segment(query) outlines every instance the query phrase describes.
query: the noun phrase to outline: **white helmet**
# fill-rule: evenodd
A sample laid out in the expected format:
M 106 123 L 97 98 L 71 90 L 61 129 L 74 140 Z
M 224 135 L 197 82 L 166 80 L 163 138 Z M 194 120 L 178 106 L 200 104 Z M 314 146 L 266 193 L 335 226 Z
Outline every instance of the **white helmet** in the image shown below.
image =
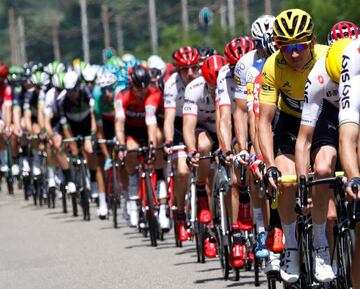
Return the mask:
M 91 65 L 86 65 L 84 69 L 82 71 L 82 76 L 85 81 L 90 82 L 94 81 L 96 77 L 96 72 L 97 72 L 95 68 Z
M 99 75 L 98 76 L 97 83 L 102 87 L 110 86 L 116 83 L 117 79 L 116 78 L 112 73 L 108 72 L 104 72 Z
M 122 61 L 126 63 L 131 61 L 135 60 L 135 56 L 129 53 L 125 53 L 127 54 L 124 54 L 121 58 Z
M 153 55 L 148 58 L 147 62 L 150 69 L 155 68 L 161 71 L 161 73 L 163 76 L 166 72 L 167 67 L 165 62 L 157 55 Z
M 64 88 L 69 90 L 70 89 L 74 89 L 78 83 L 79 79 L 79 78 L 78 74 L 74 71 L 70 71 L 66 73 L 64 77 Z
M 275 19 L 275 17 L 271 15 L 262 15 L 254 21 L 251 27 L 251 34 L 255 41 L 258 40 L 258 41 L 262 41 L 263 35 L 266 33 L 272 33 L 273 26 Z

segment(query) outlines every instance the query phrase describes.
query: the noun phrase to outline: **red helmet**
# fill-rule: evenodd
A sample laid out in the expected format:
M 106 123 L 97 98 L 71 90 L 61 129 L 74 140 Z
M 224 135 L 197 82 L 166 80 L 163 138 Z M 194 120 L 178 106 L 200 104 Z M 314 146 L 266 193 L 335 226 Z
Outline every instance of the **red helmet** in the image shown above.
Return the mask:
M 223 66 L 227 64 L 225 57 L 218 55 L 212 55 L 204 60 L 201 70 L 202 74 L 206 81 L 212 85 L 216 85 L 217 77 L 220 70 Z
M 189 47 L 183 47 L 178 49 L 174 52 L 172 56 L 174 64 L 174 65 L 179 67 L 186 66 L 195 65 L 199 63 L 199 55 L 197 50 L 198 49 L 187 46 Z
M 254 42 L 252 38 L 246 36 L 244 37 L 235 38 L 228 43 L 226 44 L 225 49 L 224 55 L 228 63 L 235 65 L 239 59 L 245 54 L 250 51 L 254 49 Z
M 9 73 L 9 69 L 7 65 L 5 64 L 0 64 L 0 77 L 7 77 L 7 76 Z
M 348 21 L 341 21 L 335 24 L 334 24 L 332 28 L 327 37 L 327 44 L 330 45 L 340 39 L 348 38 L 353 39 L 357 39 L 359 34 L 359 30 L 357 26 L 353 23 Z

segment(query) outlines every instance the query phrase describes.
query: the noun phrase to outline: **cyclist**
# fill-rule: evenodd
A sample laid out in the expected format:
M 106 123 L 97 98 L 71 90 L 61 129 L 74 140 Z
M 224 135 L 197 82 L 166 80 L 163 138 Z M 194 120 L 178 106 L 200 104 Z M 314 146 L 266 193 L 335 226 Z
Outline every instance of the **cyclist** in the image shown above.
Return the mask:
M 201 67 L 204 61 L 204 60 L 210 56 L 217 54 L 216 50 L 214 48 L 206 46 L 200 46 L 197 48 L 197 52 L 198 50 L 200 60 L 199 64 Z
M 112 73 L 108 72 L 102 72 L 98 77 L 97 82 L 101 88 L 101 92 L 95 94 L 93 93 L 95 101 L 94 111 L 97 127 L 97 139 L 105 139 L 109 140 L 115 138 L 114 122 L 115 116 L 114 101 L 115 95 L 116 77 Z M 105 160 L 102 159 L 102 155 L 98 157 L 98 165 L 100 169 L 103 180 L 104 178 L 104 172 L 110 169 L 112 165 L 112 160 L 108 148 L 106 144 L 99 144 Z M 100 217 L 105 217 L 108 211 L 106 202 L 105 193 L 100 193 L 99 198 L 99 213 Z M 99 192 L 105 192 L 105 184 L 102 182 L 99 188 Z
M 219 131 L 218 136 L 220 138 L 222 149 L 227 156 L 227 159 L 230 163 L 233 155 L 232 150 L 232 121 L 231 116 L 235 109 L 235 98 L 239 95 L 240 91 L 234 79 L 234 71 L 237 61 L 248 51 L 253 48 L 252 41 L 248 38 L 240 37 L 234 39 L 226 44 L 224 54 L 227 61 L 228 65 L 223 66 L 219 73 L 217 80 L 216 101 L 219 115 L 218 120 Z M 241 267 L 244 265 L 246 256 L 245 251 L 245 246 L 242 241 L 240 229 L 238 224 L 239 210 L 239 196 L 236 176 L 233 173 L 233 186 L 231 190 L 232 194 L 232 235 L 234 244 L 231 253 L 231 265 L 234 267 Z
M 87 86 L 81 86 L 79 76 L 76 72 L 70 71 L 65 74 L 63 79 L 65 92 L 61 93 L 61 97 L 57 97 L 58 101 L 57 106 L 61 118 L 60 121 L 62 128 L 62 133 L 65 138 L 69 138 L 79 136 L 85 137 L 89 136 L 93 139 L 96 133 L 96 124 L 93 111 L 94 103 L 91 93 Z M 98 196 L 97 173 L 96 175 L 97 163 L 96 156 L 93 152 L 92 144 L 90 139 L 85 139 L 83 150 L 90 173 L 91 190 L 91 194 L 93 198 Z M 78 149 L 77 145 L 73 143 L 69 143 L 69 145 L 72 155 L 78 155 Z M 71 180 L 71 176 L 67 176 L 68 180 Z
M 137 160 L 136 154 L 126 154 L 127 149 L 135 149 L 139 148 L 141 144 L 151 145 L 155 146 L 161 143 L 161 133 L 157 124 L 156 112 L 161 102 L 161 94 L 159 90 L 150 86 L 150 72 L 144 65 L 137 65 L 129 69 L 129 77 L 130 85 L 128 89 L 122 91 L 116 95 L 115 114 L 115 131 L 116 137 L 119 143 L 119 156 L 120 160 L 125 160 L 125 167 L 129 176 L 128 201 L 129 205 L 130 225 L 137 226 L 139 222 L 139 214 L 137 202 L 138 200 L 138 175 L 136 170 Z M 161 228 L 170 227 L 169 218 L 166 215 L 166 208 L 160 206 L 159 222 Z M 160 200 L 167 197 L 159 195 Z
M 339 64 L 340 64 L 342 52 L 351 39 L 341 40 L 347 38 L 357 37 L 358 34 L 356 25 L 350 22 L 343 21 L 334 25 L 328 37 L 328 43 L 333 43 L 325 57 L 321 57 L 315 64 L 308 77 L 305 87 L 305 100 L 302 112 L 301 123 L 296 144 L 295 157 L 296 171 L 298 176 L 307 174 L 310 163 L 310 156 L 313 161 L 314 172 L 316 178 L 320 178 L 331 177 L 334 173 L 337 158 L 338 140 L 338 110 L 339 104 L 338 85 L 340 74 L 334 75 L 332 65 L 332 60 L 336 57 Z M 318 281 L 323 282 L 328 282 L 335 278 L 330 263 L 330 255 L 328 247 L 328 241 L 326 237 L 326 217 L 330 218 L 328 235 L 332 236 L 332 228 L 333 224 L 332 220 L 336 219 L 336 210 L 334 202 L 330 197 L 331 191 L 327 185 L 316 186 L 312 192 L 312 199 L 316 210 L 312 210 L 313 234 L 313 246 L 314 250 L 313 255 L 315 276 Z M 353 33 L 343 33 L 348 31 Z
M 300 9 L 292 9 L 281 12 L 276 18 L 273 29 L 274 39 L 280 49 L 267 59 L 263 69 L 262 82 L 260 97 L 259 138 L 260 148 L 266 164 L 270 185 L 277 190 L 273 177 L 291 174 L 295 174 L 295 167 L 294 158 L 296 137 L 300 123 L 301 110 L 304 99 L 304 88 L 307 76 L 317 59 L 324 55 L 328 47 L 314 43 L 313 24 L 311 16 L 306 12 Z M 281 277 L 285 282 L 292 283 L 297 281 L 299 277 L 298 245 L 295 235 L 296 225 L 296 215 L 294 210 L 288 210 L 295 205 L 295 185 L 284 185 L 279 187 L 280 195 L 278 205 L 278 209 L 285 237 L 285 247 L 280 272 Z M 271 130 L 277 107 L 280 112 L 277 120 L 274 124 L 274 138 Z
M 184 101 L 185 87 L 199 75 L 199 55 L 197 49 L 190 47 L 183 47 L 178 49 L 173 53 L 172 57 L 176 70 L 165 83 L 164 96 L 164 106 L 165 110 L 164 127 L 165 146 L 169 148 L 172 144 L 176 145 L 183 144 L 182 129 L 182 112 Z M 183 150 L 177 153 L 176 164 L 176 174 L 174 180 L 174 192 L 176 199 L 176 204 L 178 209 L 177 216 L 177 230 L 178 234 L 177 239 L 181 241 L 185 241 L 189 239 L 189 234 L 185 225 L 185 214 L 184 210 L 185 196 L 188 186 L 189 169 L 186 163 L 186 154 Z M 209 211 L 207 210 L 200 213 L 200 216 L 206 215 Z M 166 149 L 168 154 L 170 152 Z
M 11 113 L 12 103 L 12 91 L 11 87 L 7 82 L 7 77 L 9 73 L 9 67 L 5 64 L 0 64 L 0 110 L 1 108 L 0 115 L 0 134 L 8 139 L 11 135 L 11 117 L 12 117 Z M 3 144 L 4 137 L 0 138 L 1 163 L 1 172 L 5 172 L 13 168 L 9 168 L 7 163 L 5 163 L 6 157 L 6 150 L 4 150 L 4 142 Z
M 209 211 L 205 216 L 200 216 L 199 221 L 208 224 L 212 221 L 212 216 L 209 210 L 209 202 L 211 191 L 206 189 L 206 187 L 211 188 L 212 184 L 211 178 L 212 174 L 210 167 L 210 160 L 199 161 L 200 156 L 209 155 L 213 147 L 217 148 L 219 144 L 217 137 L 215 97 L 216 83 L 216 77 L 222 66 L 226 64 L 225 58 L 214 54 L 205 60 L 202 67 L 203 71 L 203 75 L 190 82 L 185 89 L 185 95 L 183 109 L 183 135 L 187 150 L 187 162 L 192 167 L 198 167 L 197 180 L 197 197 L 200 208 Z M 216 241 L 209 233 L 204 242 L 204 248 L 205 254 L 208 258 L 212 258 L 216 256 Z
M 360 193 L 353 190 L 352 185 L 354 184 L 358 186 L 360 185 L 359 152 L 358 148 L 359 142 L 359 107 L 358 103 L 359 97 L 359 82 L 360 68 L 357 63 L 360 63 L 360 56 L 358 48 L 360 47 L 360 39 L 358 38 L 347 45 L 342 55 L 342 59 L 341 66 L 333 64 L 329 68 L 334 68 L 339 67 L 334 71 L 341 72 L 339 80 L 339 95 L 340 99 L 339 110 L 339 154 L 342 166 L 348 179 L 346 190 L 347 195 L 352 199 L 360 200 Z M 355 252 L 352 263 L 352 276 L 353 288 L 360 288 L 360 276 L 357 271 L 360 265 L 360 225 L 359 221 L 356 226 L 356 237 Z

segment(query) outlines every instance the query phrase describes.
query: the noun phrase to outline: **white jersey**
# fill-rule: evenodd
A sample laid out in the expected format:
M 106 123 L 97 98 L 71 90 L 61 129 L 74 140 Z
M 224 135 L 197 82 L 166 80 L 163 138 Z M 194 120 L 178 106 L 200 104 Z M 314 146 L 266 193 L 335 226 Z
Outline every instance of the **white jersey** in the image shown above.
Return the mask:
M 182 117 L 183 105 L 184 104 L 185 86 L 178 72 L 172 74 L 170 78 L 166 81 L 164 89 L 164 109 L 176 109 L 176 117 Z
M 208 86 L 206 82 L 202 76 L 201 76 L 190 82 L 186 88 L 185 93 L 185 99 L 183 109 L 183 115 L 193 115 L 197 116 L 197 122 L 201 127 L 205 128 L 210 131 L 216 133 L 216 111 L 215 104 L 209 92 Z
M 346 84 L 347 85 L 346 90 L 346 95 L 347 99 L 341 103 L 339 114 L 339 125 L 347 123 L 354 123 L 360 126 L 360 74 L 359 74 L 352 77 Z
M 358 105 L 360 101 L 360 97 L 359 90 L 355 90 L 359 88 L 358 82 L 359 78 L 356 76 L 360 75 L 360 37 L 347 45 L 343 53 L 342 64 L 342 68 L 339 83 L 340 108 L 339 119 L 339 125 L 346 123 L 351 122 L 359 124 L 359 110 Z M 357 80 L 352 80 L 355 76 Z
M 60 114 L 58 107 L 59 100 L 63 98 L 65 96 L 66 92 L 66 90 L 62 90 L 59 94 L 54 87 L 47 91 L 45 98 L 45 106 L 44 111 L 45 115 L 46 115 L 52 118 L 52 117 L 57 116 Z
M 252 50 L 240 58 L 235 67 L 234 74 L 234 78 L 239 88 L 239 94 L 237 94 L 237 98 L 246 100 L 247 98 L 247 83 L 246 78 L 248 69 L 252 67 L 254 64 L 259 58 L 257 50 Z
M 217 79 L 216 98 L 216 102 L 220 107 L 223 106 L 232 106 L 232 111 L 236 110 L 235 109 L 235 99 L 239 93 L 239 89 L 234 80 L 230 70 L 229 65 L 224 65 L 219 72 Z
M 339 107 L 339 100 L 338 85 L 332 81 L 327 73 L 325 65 L 325 56 L 318 59 L 308 76 L 307 81 L 305 85 L 304 100 L 304 104 L 302 112 L 301 120 L 301 124 L 313 127 L 315 127 L 319 116 L 322 110 L 325 101 L 333 105 L 338 109 Z

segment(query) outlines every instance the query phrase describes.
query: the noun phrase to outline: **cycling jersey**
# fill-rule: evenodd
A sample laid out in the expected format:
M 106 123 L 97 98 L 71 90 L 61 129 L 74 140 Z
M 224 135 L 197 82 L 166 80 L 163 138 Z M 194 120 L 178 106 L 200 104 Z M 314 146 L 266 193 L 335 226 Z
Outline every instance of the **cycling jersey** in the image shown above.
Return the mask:
M 90 90 L 86 87 L 81 87 L 78 92 L 79 94 L 75 102 L 69 99 L 67 91 L 62 96 L 59 100 L 59 109 L 62 119 L 62 125 L 66 124 L 68 120 L 69 121 L 78 123 L 82 122 L 89 117 L 92 110 L 94 106 L 94 101 L 91 94 Z
M 224 65 L 220 70 L 217 79 L 216 98 L 215 100 L 217 104 L 221 107 L 222 106 L 232 106 L 232 111 L 236 110 L 235 109 L 235 99 L 239 97 L 240 93 L 240 89 L 239 88 L 236 84 L 234 80 L 233 76 L 230 70 L 229 65 Z
M 248 111 L 254 110 L 253 104 L 255 100 L 258 107 L 258 95 L 260 91 L 258 85 L 255 88 L 255 82 L 256 78 L 258 78 L 262 70 L 266 60 L 266 58 L 260 58 L 262 59 L 258 59 L 247 71 L 246 74 L 246 78 L 247 98 L 247 105 Z M 254 98 L 254 89 L 256 89 L 256 101 Z
M 260 103 L 271 104 L 277 105 L 280 110 L 281 111 L 299 118 L 301 117 L 301 112 L 304 99 L 304 89 L 307 76 L 317 60 L 321 57 L 325 55 L 328 48 L 328 46 L 316 44 L 312 50 L 312 54 L 313 58 L 307 63 L 302 72 L 295 71 L 288 66 L 281 52 L 279 50 L 273 54 L 267 59 L 263 69 L 262 84 L 262 88 L 260 94 Z
M 203 77 L 201 76 L 190 82 L 185 91 L 185 99 L 183 109 L 183 115 L 192 115 L 197 116 L 197 123 L 202 127 L 216 134 L 216 111 L 215 104 L 210 94 L 208 85 Z
M 60 113 L 58 105 L 59 100 L 57 99 L 61 99 L 66 93 L 66 90 L 63 90 L 59 93 L 54 87 L 47 91 L 47 92 L 45 96 L 45 103 L 44 114 L 48 116 L 52 119 L 59 119 L 60 117 Z
M 359 106 L 358 104 L 360 99 L 358 90 L 359 84 L 358 86 L 360 71 L 360 39 L 358 38 L 347 45 L 343 53 L 342 58 L 342 68 L 340 76 L 339 87 L 340 106 L 339 121 L 340 125 L 347 123 L 352 123 L 359 124 Z
M 26 111 L 31 111 L 33 121 L 36 121 L 38 113 L 38 104 L 46 102 L 45 101 L 45 93 L 44 89 L 42 89 L 36 90 L 35 88 L 31 88 L 25 92 L 24 99 L 23 110 Z
M 149 87 L 144 101 L 140 101 L 137 96 L 134 95 L 131 89 L 124 90 L 116 95 L 116 99 L 115 104 L 116 112 L 115 117 L 121 119 L 125 120 L 127 125 L 134 127 L 146 127 L 146 125 L 157 124 L 156 113 L 158 108 L 162 100 L 160 91 L 152 87 Z
M 114 121 L 115 117 L 115 105 L 113 101 L 113 103 L 109 103 L 109 102 L 103 99 L 103 96 L 101 92 L 101 94 L 93 93 L 94 98 L 95 102 L 94 109 L 95 118 L 98 125 L 102 125 L 103 119 L 109 120 L 110 121 Z
M 26 90 L 22 85 L 20 82 L 17 82 L 12 84 L 12 93 L 13 103 L 13 107 L 18 107 L 22 109 L 23 107 L 24 93 L 25 95 Z
M 240 58 L 235 67 L 234 74 L 234 78 L 239 87 L 239 98 L 242 99 L 246 99 L 247 97 L 247 83 L 246 78 L 248 69 L 253 66 L 253 65 L 259 58 L 259 56 L 257 50 L 253 50 L 251 51 L 250 51 Z
M 179 73 L 173 73 L 170 78 L 166 81 L 164 91 L 164 108 L 167 109 L 176 109 L 176 117 L 182 117 L 182 110 L 184 102 L 185 86 L 181 78 Z
M 11 86 L 10 86 L 5 83 L 4 83 L 0 85 L 0 106 L 1 108 L 3 104 L 7 105 L 11 105 L 12 103 L 12 90 Z
M 339 105 L 338 85 L 332 81 L 326 71 L 325 64 L 325 57 L 321 57 L 316 63 L 310 73 L 308 77 L 307 81 L 305 85 L 304 102 L 301 118 L 301 124 L 313 127 L 315 127 L 318 119 L 323 107 L 324 101 L 329 103 L 338 109 Z

